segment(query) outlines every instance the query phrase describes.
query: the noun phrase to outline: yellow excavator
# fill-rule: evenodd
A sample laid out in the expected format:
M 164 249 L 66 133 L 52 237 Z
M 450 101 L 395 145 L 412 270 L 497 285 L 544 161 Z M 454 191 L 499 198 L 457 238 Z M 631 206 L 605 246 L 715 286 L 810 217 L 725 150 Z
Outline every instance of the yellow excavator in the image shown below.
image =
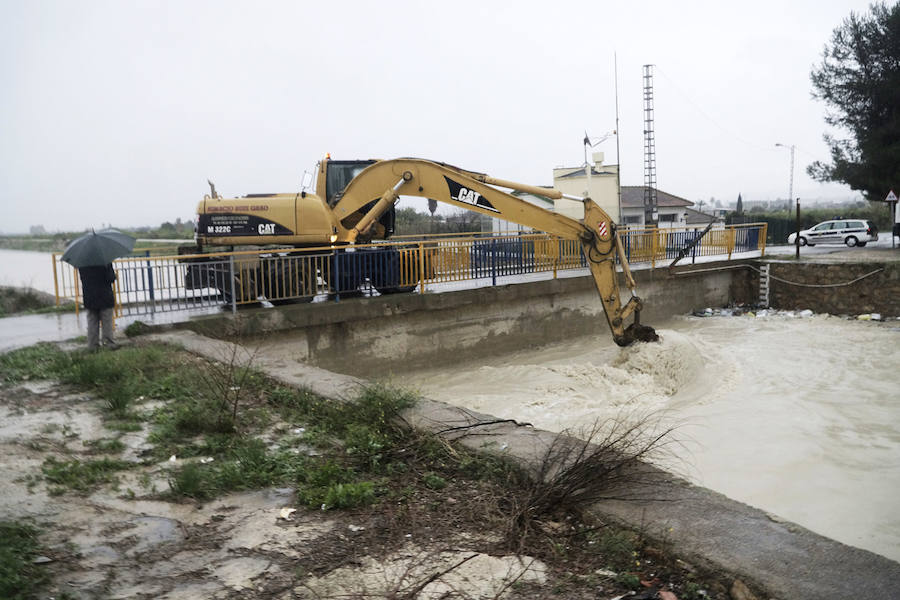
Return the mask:
M 403 158 L 388 160 L 332 160 L 327 157 L 318 164 L 316 193 L 253 194 L 238 198 L 222 198 L 210 182 L 211 192 L 198 205 L 196 240 L 200 252 L 211 247 L 269 246 L 294 247 L 350 246 L 390 238 L 394 228 L 394 205 L 400 196 L 420 196 L 522 225 L 567 239 L 580 241 L 615 341 L 622 347 L 637 341 L 654 341 L 658 339 L 653 328 L 640 323 L 641 299 L 634 294 L 635 283 L 614 224 L 607 213 L 589 198 L 567 196 L 556 190 L 502 180 L 442 163 L 416 158 Z M 580 221 L 540 208 L 497 188 L 505 188 L 553 199 L 567 198 L 584 202 L 584 220 Z M 621 301 L 615 262 L 617 255 L 632 296 L 625 303 Z M 368 273 L 375 279 L 384 278 L 380 273 Z M 625 320 L 631 316 L 634 322 L 626 327 Z

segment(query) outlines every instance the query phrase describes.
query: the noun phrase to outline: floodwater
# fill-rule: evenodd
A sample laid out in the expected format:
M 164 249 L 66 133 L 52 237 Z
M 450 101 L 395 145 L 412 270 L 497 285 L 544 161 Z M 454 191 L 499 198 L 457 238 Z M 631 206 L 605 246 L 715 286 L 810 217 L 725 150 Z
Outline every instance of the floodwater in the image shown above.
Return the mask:
M 52 254 L 48 252 L 42 252 L 0 249 L 0 286 L 15 287 L 28 287 L 51 294 L 55 293 L 54 287 Z
M 579 430 L 601 419 L 652 412 L 667 426 L 678 426 L 674 437 L 684 443 L 676 469 L 694 482 L 845 543 L 900 561 L 900 370 L 900 321 L 857 321 L 822 315 L 802 318 L 787 312 L 760 316 L 680 317 L 660 331 L 662 344 L 642 344 L 622 350 L 603 341 L 586 340 L 521 352 L 462 369 L 459 365 L 405 375 L 402 380 L 432 398 L 552 430 Z

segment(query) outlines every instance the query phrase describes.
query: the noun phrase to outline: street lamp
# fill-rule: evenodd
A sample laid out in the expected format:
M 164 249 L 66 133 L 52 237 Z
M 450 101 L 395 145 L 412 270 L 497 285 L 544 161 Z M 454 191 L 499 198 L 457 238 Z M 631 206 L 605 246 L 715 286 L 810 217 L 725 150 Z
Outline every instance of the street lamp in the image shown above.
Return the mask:
M 792 145 L 788 146 L 781 143 L 775 143 L 776 147 L 790 148 L 790 169 L 789 192 L 788 198 L 789 204 L 793 199 L 794 160 L 796 146 Z M 800 244 L 799 240 L 800 236 L 800 221 L 799 198 L 797 198 L 796 209 L 796 229 L 797 229 L 795 237 L 796 257 L 799 261 L 800 253 Z

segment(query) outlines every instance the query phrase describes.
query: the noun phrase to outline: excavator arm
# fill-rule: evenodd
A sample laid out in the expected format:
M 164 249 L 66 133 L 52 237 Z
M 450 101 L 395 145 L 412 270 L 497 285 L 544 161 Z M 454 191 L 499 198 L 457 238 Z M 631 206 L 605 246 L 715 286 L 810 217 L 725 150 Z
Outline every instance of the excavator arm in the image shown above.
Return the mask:
M 637 341 L 654 341 L 658 339 L 653 328 L 640 324 L 641 300 L 634 293 L 635 283 L 614 225 L 608 214 L 589 198 L 578 198 L 567 196 L 556 190 L 501 180 L 441 163 L 421 159 L 404 158 L 375 162 L 352 179 L 332 209 L 339 224 L 335 235 L 339 241 L 351 243 L 368 238 L 371 229 L 400 196 L 420 196 L 530 227 L 566 239 L 579 240 L 602 301 L 606 317 L 616 343 L 622 347 Z M 498 187 L 526 192 L 553 199 L 566 198 L 583 202 L 585 216 L 583 222 L 538 207 L 498 189 Z M 615 264 L 616 255 L 622 265 L 631 296 L 624 304 L 621 299 Z M 635 322 L 626 327 L 625 320 L 632 314 Z

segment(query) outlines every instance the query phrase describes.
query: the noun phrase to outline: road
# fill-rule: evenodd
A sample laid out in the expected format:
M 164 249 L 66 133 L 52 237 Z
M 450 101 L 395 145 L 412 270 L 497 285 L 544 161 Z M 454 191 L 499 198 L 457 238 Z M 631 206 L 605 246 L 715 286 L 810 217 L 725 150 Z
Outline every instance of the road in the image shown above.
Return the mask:
M 807 246 L 800 248 L 800 257 L 816 257 L 830 255 L 844 259 L 853 258 L 869 260 L 887 260 L 900 260 L 900 239 L 894 237 L 892 246 L 892 239 L 889 233 L 880 232 L 878 241 L 868 243 L 865 248 L 849 248 L 843 244 Z M 787 256 L 794 257 L 796 250 L 795 245 L 780 244 L 778 245 L 767 245 L 765 252 L 766 256 L 773 257 Z

